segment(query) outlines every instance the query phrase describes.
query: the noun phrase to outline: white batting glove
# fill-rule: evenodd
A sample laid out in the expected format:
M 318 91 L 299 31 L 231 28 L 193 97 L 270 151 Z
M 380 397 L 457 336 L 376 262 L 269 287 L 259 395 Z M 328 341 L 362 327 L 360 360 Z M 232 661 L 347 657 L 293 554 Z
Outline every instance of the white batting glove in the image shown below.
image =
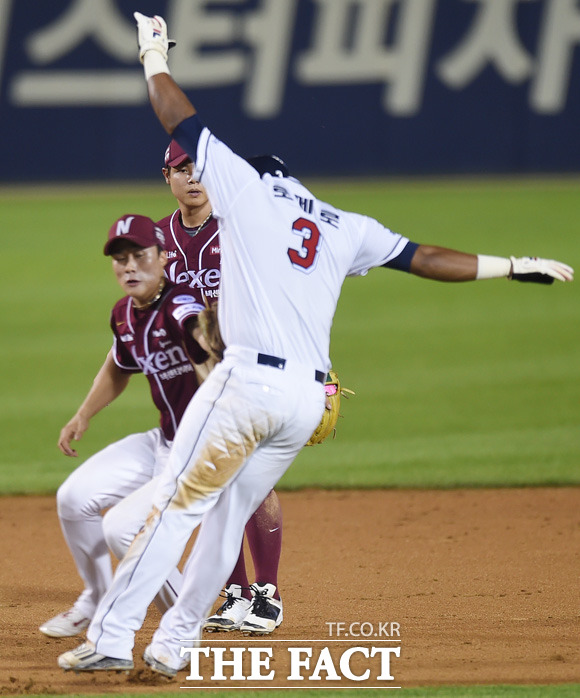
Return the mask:
M 160 16 L 149 17 L 138 12 L 134 12 L 134 17 L 137 23 L 138 32 L 139 58 L 143 64 L 146 52 L 151 51 L 155 51 L 160 54 L 165 61 L 167 61 L 169 48 L 175 45 L 174 41 L 168 39 L 166 21 Z
M 532 282 L 550 284 L 556 279 L 563 282 L 569 281 L 573 281 L 574 275 L 574 270 L 569 266 L 561 262 L 553 260 L 549 260 L 533 257 L 515 258 L 510 256 L 511 266 L 510 279 L 526 282 Z

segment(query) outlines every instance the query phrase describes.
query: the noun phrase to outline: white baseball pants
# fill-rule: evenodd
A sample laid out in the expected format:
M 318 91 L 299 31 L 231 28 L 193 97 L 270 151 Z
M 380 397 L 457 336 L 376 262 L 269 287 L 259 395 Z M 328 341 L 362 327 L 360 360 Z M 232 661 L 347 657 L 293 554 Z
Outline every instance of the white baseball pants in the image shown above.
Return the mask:
M 229 347 L 223 360 L 213 371 L 194 396 L 183 417 L 171 450 L 166 470 L 161 474 L 153 508 L 143 531 L 136 538 L 117 569 L 112 585 L 99 604 L 87 634 L 99 653 L 116 658 L 131 659 L 135 633 L 142 625 L 149 605 L 170 571 L 175 568 L 193 531 L 204 520 L 184 572 L 184 583 L 176 604 L 165 614 L 152 642 L 154 657 L 178 669 L 185 663 L 180 655 L 181 646 L 191 646 L 199 640 L 202 624 L 237 561 L 246 522 L 289 467 L 318 424 L 325 405 L 324 386 L 315 380 L 315 367 L 287 362 L 284 370 L 257 364 L 257 352 L 239 347 Z
M 85 617 L 92 617 L 99 601 L 111 583 L 113 576 L 108 543 L 119 560 L 141 527 L 150 509 L 152 492 L 148 483 L 166 466 L 170 445 L 158 427 L 143 433 L 133 434 L 108 446 L 92 456 L 70 474 L 57 492 L 57 510 L 63 534 L 85 587 L 74 605 Z M 171 576 L 170 585 L 156 602 L 163 613 L 173 602 L 175 597 L 172 587 L 180 585 L 180 575 L 177 570 Z M 101 511 L 114 506 L 103 519 Z M 122 508 L 115 507 L 121 502 L 125 502 Z

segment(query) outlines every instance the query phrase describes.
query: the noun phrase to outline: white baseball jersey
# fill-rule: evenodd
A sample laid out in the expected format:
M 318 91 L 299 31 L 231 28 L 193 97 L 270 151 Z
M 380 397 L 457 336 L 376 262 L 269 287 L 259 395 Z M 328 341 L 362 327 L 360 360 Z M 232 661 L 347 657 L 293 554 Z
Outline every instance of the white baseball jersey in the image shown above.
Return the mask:
M 196 644 L 206 615 L 237 560 L 246 522 L 293 461 L 316 427 L 324 409 L 325 394 L 322 385 L 329 362 L 330 328 L 344 277 L 363 273 L 384 263 L 406 269 L 415 246 L 368 217 L 345 212 L 319 201 L 296 180 L 265 175 L 262 180 L 252 166 L 231 151 L 193 117 L 180 124 L 173 136 L 196 161 L 195 175 L 206 188 L 220 226 L 222 270 L 219 310 L 220 327 L 227 347 L 224 356 L 198 390 L 185 411 L 153 498 L 154 509 L 117 569 L 113 583 L 101 601 L 86 634 L 103 656 L 130 659 L 136 630 L 141 627 L 150 602 L 179 561 L 192 531 L 204 520 L 184 572 L 183 587 L 175 604 L 165 613 L 148 649 L 154 658 L 177 670 L 185 664 L 181 649 Z
M 319 200 L 297 180 L 266 175 L 261 179 L 255 169 L 204 128 L 197 144 L 186 127 L 193 117 L 181 125 L 174 135 L 182 147 L 196 157 L 195 177 L 206 187 L 216 217 L 222 221 L 222 281 L 219 314 L 220 326 L 226 346 L 239 345 L 287 359 L 312 363 L 324 372 L 330 367 L 329 348 L 331 325 L 345 276 L 360 275 L 397 257 L 407 245 L 408 239 L 392 232 L 372 218 L 340 210 Z

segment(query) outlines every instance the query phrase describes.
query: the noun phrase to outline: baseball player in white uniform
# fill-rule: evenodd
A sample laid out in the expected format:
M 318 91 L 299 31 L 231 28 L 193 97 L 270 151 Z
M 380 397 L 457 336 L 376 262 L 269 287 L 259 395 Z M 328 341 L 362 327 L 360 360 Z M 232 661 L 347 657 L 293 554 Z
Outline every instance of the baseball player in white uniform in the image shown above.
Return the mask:
M 171 677 L 189 662 L 181 649 L 199 644 L 201 627 L 209 608 L 234 566 L 246 521 L 293 461 L 319 422 L 325 404 L 324 379 L 328 368 L 330 331 L 342 284 L 346 276 L 364 275 L 373 267 L 388 266 L 432 279 L 454 281 L 529 276 L 572 281 L 574 271 L 565 264 L 549 260 L 504 258 L 473 255 L 438 247 L 418 245 L 368 217 L 343 211 L 320 201 L 296 179 L 260 174 L 203 126 L 191 102 L 170 76 L 167 64 L 167 30 L 162 17 L 149 18 L 135 12 L 139 33 L 140 55 L 144 65 L 151 103 L 162 125 L 196 161 L 196 177 L 205 185 L 222 229 L 222 281 L 218 321 L 227 348 L 223 359 L 196 393 L 182 418 L 144 530 L 138 535 L 116 572 L 113 583 L 100 603 L 87 632 L 88 642 L 58 657 L 61 669 L 80 671 L 127 670 L 133 667 L 134 634 L 142 625 L 147 607 L 180 557 L 193 529 L 204 521 L 184 571 L 183 588 L 176 603 L 164 615 L 143 657 L 155 672 Z

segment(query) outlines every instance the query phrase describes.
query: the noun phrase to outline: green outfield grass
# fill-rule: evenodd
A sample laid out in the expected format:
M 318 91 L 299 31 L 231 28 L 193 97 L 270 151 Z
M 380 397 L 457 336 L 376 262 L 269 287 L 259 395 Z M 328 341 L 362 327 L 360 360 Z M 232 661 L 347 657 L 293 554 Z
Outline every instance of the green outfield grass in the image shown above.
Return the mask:
M 336 440 L 305 450 L 281 482 L 281 487 L 429 487 L 580 484 L 580 282 L 547 287 L 500 280 L 454 285 L 422 280 L 406 274 L 380 269 L 346 282 L 333 326 L 331 358 L 345 385 L 356 391 L 356 397 L 344 402 Z M 3 450 L 0 462 L 0 493 L 51 493 L 80 461 L 112 440 L 157 423 L 144 378 L 135 376 L 126 394 L 95 419 L 79 448 L 81 459 L 66 459 L 56 448 L 58 433 L 84 396 L 110 345 L 109 311 L 119 292 L 102 249 L 109 225 L 123 213 L 142 213 L 158 219 L 174 210 L 173 199 L 161 180 L 158 184 L 0 188 L 0 221 L 7 262 L 2 320 L 3 324 L 0 429 Z M 580 178 L 524 180 L 355 181 L 307 182 L 320 197 L 344 208 L 369 213 L 414 240 L 483 253 L 520 256 L 530 254 L 560 259 L 580 268 Z

